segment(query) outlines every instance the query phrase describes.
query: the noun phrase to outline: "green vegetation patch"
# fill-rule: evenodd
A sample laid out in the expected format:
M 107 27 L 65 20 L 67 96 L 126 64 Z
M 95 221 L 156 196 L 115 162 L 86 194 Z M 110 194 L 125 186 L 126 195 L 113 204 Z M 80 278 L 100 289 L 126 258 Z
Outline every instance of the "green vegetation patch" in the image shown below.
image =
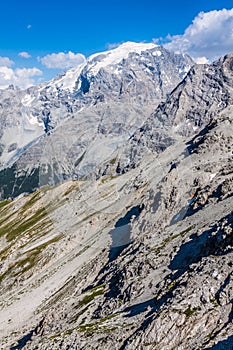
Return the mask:
M 88 334 L 88 335 L 92 335 L 94 333 L 109 333 L 117 329 L 117 327 L 115 326 L 106 326 L 99 324 L 93 323 L 89 323 L 91 324 L 81 325 L 77 328 L 78 333 L 79 332 L 84 332 Z
M 114 318 L 120 314 L 119 311 L 118 313 L 110 314 L 102 318 L 97 320 L 96 322 L 87 324 L 82 324 L 76 329 L 80 332 L 85 332 L 89 334 L 96 333 L 108 333 L 118 328 L 116 326 L 108 325 L 104 325 L 104 323 Z
M 70 325 L 71 323 L 75 323 L 78 319 L 78 318 L 84 314 L 88 309 L 88 306 L 86 307 L 72 317 L 73 318 L 69 321 Z
M 66 196 L 70 194 L 71 192 L 76 191 L 79 189 L 79 185 L 77 181 L 73 181 L 73 182 L 69 188 L 64 192 L 64 196 Z
M 109 161 L 109 162 L 112 166 L 113 165 L 117 162 L 117 157 L 114 158 Z
M 183 237 L 183 236 L 194 228 L 193 224 L 192 226 L 191 226 L 179 233 L 179 235 Z
M 182 237 L 187 233 L 192 230 L 194 226 L 191 226 L 189 227 L 183 231 L 177 234 L 172 235 L 166 238 L 161 244 L 162 245 L 156 246 L 158 247 L 153 248 L 153 250 L 156 254 L 160 253 L 160 252 L 166 245 L 167 244 L 173 240 L 179 237 L 180 236 Z
M 30 194 L 30 198 L 24 205 L 20 210 L 20 213 L 25 211 L 30 208 L 41 198 L 41 194 L 40 190 L 35 191 L 31 196 Z
M 23 274 L 28 271 L 36 265 L 41 259 L 41 253 L 51 244 L 56 242 L 60 240 L 63 236 L 61 233 L 60 235 L 53 238 L 44 243 L 41 244 L 25 253 L 23 258 L 17 261 L 9 267 L 7 271 L 6 271 L 1 275 L 0 276 L 0 284 L 6 276 L 10 277 L 11 276 L 16 277 Z
M 112 180 L 118 177 L 120 175 L 108 175 L 104 176 L 103 179 L 102 177 L 100 181 L 102 182 L 100 183 L 104 183 Z
M 124 325 L 111 325 L 103 324 L 107 321 L 119 315 L 121 313 L 117 313 L 111 314 L 103 318 L 96 320 L 96 322 L 91 323 L 83 324 L 85 318 L 84 318 L 79 326 L 68 329 L 63 332 L 60 332 L 55 334 L 51 336 L 51 340 L 52 339 L 59 337 L 63 335 L 70 335 L 73 331 L 77 331 L 81 333 L 86 333 L 86 335 L 91 335 L 95 333 L 100 334 L 105 333 L 103 334 L 109 333 L 119 328 L 119 326 L 122 328 Z M 87 311 L 88 307 L 84 309 L 73 318 L 69 323 L 74 323 L 78 318 L 80 316 L 86 311 Z M 127 326 L 129 326 L 128 323 Z
M 29 230 L 36 229 L 34 228 L 39 228 L 38 223 L 47 216 L 47 211 L 43 208 L 39 208 L 29 219 L 18 221 L 18 219 L 15 219 L 9 223 L 5 226 L 3 226 L 0 230 L 0 236 L 7 233 L 6 237 L 8 242 L 12 241 L 14 239 L 23 233 L 25 233 Z
M 0 201 L 0 209 L 1 209 L 10 203 L 11 203 L 11 200 L 2 200 L 4 201 Z
M 191 308 L 190 304 L 189 306 L 184 312 L 187 317 L 189 317 L 196 313 L 196 312 L 201 310 L 201 307 L 200 306 L 192 308 Z
M 94 298 L 100 295 L 104 294 L 104 290 L 101 286 L 101 288 L 91 290 L 91 294 L 86 295 L 82 300 L 78 303 L 77 308 L 79 308 L 88 304 L 92 301 L 94 300 Z

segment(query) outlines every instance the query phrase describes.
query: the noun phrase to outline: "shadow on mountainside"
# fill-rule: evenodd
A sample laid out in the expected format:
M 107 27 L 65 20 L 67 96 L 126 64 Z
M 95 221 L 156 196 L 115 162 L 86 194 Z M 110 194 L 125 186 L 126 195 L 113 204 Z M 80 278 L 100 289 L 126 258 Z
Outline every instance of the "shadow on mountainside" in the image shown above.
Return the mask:
M 91 289 L 95 284 L 98 280 L 98 285 L 105 283 L 107 277 L 110 272 L 112 276 L 109 282 L 109 292 L 105 293 L 106 298 L 118 298 L 120 291 L 119 281 L 121 280 L 121 272 L 117 271 L 117 266 L 114 262 L 118 257 L 132 242 L 130 235 L 131 235 L 131 220 L 139 217 L 141 213 L 144 208 L 144 204 L 132 207 L 123 217 L 119 218 L 115 224 L 113 229 L 109 233 L 111 237 L 112 241 L 111 246 L 109 251 L 108 260 L 106 264 L 102 267 L 94 281 L 94 284 L 87 287 L 84 291 Z M 138 249 L 137 247 L 135 253 Z
M 221 219 L 220 224 L 216 224 L 211 228 L 204 232 L 199 236 L 197 234 L 193 234 L 190 241 L 182 245 L 177 253 L 170 263 L 169 268 L 174 271 L 174 270 L 178 270 L 173 277 L 173 280 L 181 276 L 188 269 L 191 264 L 199 262 L 203 257 L 206 257 L 212 254 L 215 255 L 223 255 L 229 253 L 229 249 L 233 249 L 228 247 L 233 247 L 233 237 L 231 234 L 227 235 L 224 228 L 228 225 L 233 229 L 233 213 L 232 213 Z M 222 226 L 223 222 L 225 226 Z
M 175 281 L 185 273 L 189 268 L 191 264 L 199 262 L 203 258 L 213 254 L 218 255 L 224 255 L 230 252 L 225 248 L 233 245 L 233 235 L 231 234 L 225 237 L 224 227 L 220 228 L 222 222 L 233 227 L 233 214 L 231 213 L 225 217 L 222 218 L 219 225 L 214 225 L 211 229 L 204 232 L 199 236 L 195 235 L 195 234 L 191 236 L 192 240 L 182 245 L 176 255 L 172 260 L 169 266 L 169 268 L 173 271 L 179 270 L 174 274 L 170 273 L 167 277 L 171 282 L 172 287 L 159 299 L 153 298 L 145 302 L 133 305 L 124 309 L 123 312 L 127 312 L 126 317 L 132 317 L 148 310 L 148 312 L 144 320 L 139 328 L 135 330 L 133 334 L 125 340 L 123 344 L 119 350 L 124 350 L 126 345 L 127 345 L 133 335 L 140 331 L 144 331 L 152 321 L 156 318 L 156 314 L 168 301 L 171 298 L 176 287 Z M 223 288 L 224 289 L 230 280 L 230 274 L 224 282 L 216 294 L 216 300 L 218 300 L 218 296 Z M 225 327 L 233 320 L 233 307 L 228 317 L 228 322 L 222 326 Z M 219 350 L 225 348 L 212 348 L 208 350 Z M 214 334 L 214 338 L 219 333 L 220 332 Z M 225 349 L 233 350 L 231 347 Z M 160 294 L 161 290 L 157 292 Z
M 175 256 L 171 261 L 169 265 L 170 270 L 176 273 L 171 273 L 166 277 L 173 285 L 163 296 L 161 290 L 159 292 L 163 297 L 157 300 L 153 298 L 144 302 L 133 305 L 123 310 L 123 312 L 127 312 L 126 317 L 138 315 L 144 312 L 149 308 L 151 309 L 147 316 L 149 316 L 160 309 L 162 305 L 166 303 L 171 296 L 176 287 L 175 282 L 179 278 L 188 270 L 191 264 L 199 262 L 203 257 L 207 257 L 211 255 L 224 255 L 229 253 L 229 247 L 233 247 L 233 235 L 226 235 L 224 227 L 228 225 L 233 228 L 233 215 L 232 213 L 221 219 L 218 225 L 216 224 L 210 229 L 204 232 L 199 236 L 196 234 L 191 235 L 189 242 L 183 244 Z M 113 298 L 118 298 L 121 294 L 121 289 L 123 285 L 123 276 L 125 272 L 123 270 L 119 271 L 114 263 L 111 270 L 112 276 L 109 282 L 109 290 L 105 295 L 106 299 Z M 100 283 L 104 283 L 107 273 L 101 280 Z M 137 250 L 141 249 L 138 245 Z M 222 226 L 223 221 L 224 225 Z
M 130 236 L 131 232 L 131 220 L 134 219 L 138 218 L 141 212 L 144 208 L 144 205 L 139 206 L 139 205 L 131 208 L 125 215 L 125 216 L 120 218 L 116 223 L 114 227 L 109 233 L 111 237 L 112 241 L 112 242 L 109 254 L 109 262 L 110 262 L 116 259 L 121 253 L 132 241 Z
M 205 350 L 232 350 L 233 348 L 233 335 L 224 340 L 218 342 L 218 343 L 207 349 Z
M 33 336 L 39 334 L 39 333 L 42 334 L 43 332 L 43 328 L 44 318 L 43 318 L 36 327 L 20 339 L 19 338 L 18 343 L 17 345 L 10 348 L 10 350 L 19 350 L 23 349 L 26 344 L 30 341 L 31 341 Z

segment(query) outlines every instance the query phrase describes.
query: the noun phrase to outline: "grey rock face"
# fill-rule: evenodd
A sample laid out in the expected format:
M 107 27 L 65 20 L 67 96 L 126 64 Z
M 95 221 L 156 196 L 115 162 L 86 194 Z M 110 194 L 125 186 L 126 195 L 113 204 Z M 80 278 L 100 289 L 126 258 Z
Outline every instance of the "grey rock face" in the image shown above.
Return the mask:
M 75 96 L 84 95 L 86 100 L 89 97 L 96 99 L 96 103 L 106 100 L 112 100 L 144 106 L 156 106 L 160 101 L 165 99 L 167 95 L 184 77 L 189 69 L 194 64 L 188 56 L 176 55 L 167 51 L 162 47 L 154 47 L 156 48 L 139 53 L 130 52 L 127 58 L 124 58 L 117 64 L 110 65 L 100 69 L 96 75 L 93 76 L 92 69 L 88 66 L 92 64 L 92 61 L 86 65 L 82 71 L 79 79 L 76 84 L 77 87 L 75 91 Z
M 211 65 L 196 65 L 192 67 L 190 71 L 184 79 L 167 98 L 166 102 L 160 104 L 151 115 L 140 129 L 136 131 L 131 140 L 131 149 L 127 151 L 132 164 L 136 163 L 138 158 L 140 160 L 145 152 L 160 152 L 180 138 L 189 136 L 194 134 L 228 106 L 232 104 L 233 94 L 232 67 L 233 55 L 230 54 Z

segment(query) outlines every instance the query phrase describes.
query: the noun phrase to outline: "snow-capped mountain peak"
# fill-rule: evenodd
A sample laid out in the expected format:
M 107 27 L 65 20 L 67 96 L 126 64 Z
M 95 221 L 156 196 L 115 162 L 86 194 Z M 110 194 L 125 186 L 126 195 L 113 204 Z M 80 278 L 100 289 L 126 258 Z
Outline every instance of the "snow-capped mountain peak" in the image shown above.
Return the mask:
M 87 58 L 85 62 L 78 66 L 70 69 L 63 74 L 56 78 L 51 81 L 49 85 L 53 90 L 57 88 L 64 90 L 73 91 L 80 76 L 84 69 L 87 73 L 87 77 L 96 76 L 101 68 L 107 69 L 107 67 L 111 67 L 120 63 L 123 59 L 127 59 L 130 53 L 140 54 L 145 51 L 149 50 L 154 49 L 159 46 L 155 45 L 157 44 L 151 43 L 124 42 L 124 43 L 115 48 L 111 50 L 96 53 Z M 159 52 L 155 52 L 155 56 L 160 56 L 162 52 L 158 51 Z
M 153 43 L 142 43 L 130 42 L 126 42 L 111 50 L 91 55 L 88 60 L 89 66 L 90 64 L 90 70 L 88 71 L 94 75 L 96 75 L 100 69 L 111 65 L 115 65 L 121 62 L 124 58 L 128 58 L 129 54 L 132 53 L 136 53 L 140 54 L 145 51 L 148 50 L 153 49 L 158 46 Z
M 152 43 L 148 44 L 131 42 L 126 42 L 115 48 L 108 51 L 92 55 L 81 64 L 61 74 L 48 83 L 44 83 L 37 87 L 33 87 L 25 91 L 6 90 L 2 92 L 0 96 L 2 107 L 2 118 L 1 123 L 2 129 L 11 130 L 6 134 L 0 132 L 0 166 L 4 166 L 15 160 L 15 156 L 29 148 L 32 143 L 45 133 L 49 133 L 64 121 L 76 118 L 85 120 L 91 116 L 86 116 L 85 111 L 92 110 L 95 116 L 94 126 L 99 125 L 99 116 L 103 117 L 101 123 L 96 130 L 102 134 L 109 130 L 108 123 L 112 125 L 110 129 L 113 133 L 120 135 L 125 132 L 131 135 L 139 125 L 141 125 L 159 103 L 166 99 L 168 93 L 172 91 L 183 78 L 188 69 L 193 65 L 192 59 L 171 53 L 162 47 Z M 20 120 L 20 127 L 19 138 L 13 143 L 11 139 L 11 134 L 17 134 L 14 128 Z M 105 110 L 114 104 L 114 108 L 106 114 Z M 107 114 L 107 120 L 104 119 Z
M 52 87 L 52 89 L 60 88 L 58 89 L 73 91 L 74 87 L 75 89 L 76 82 L 79 77 L 81 73 L 81 72 L 86 65 L 86 60 L 85 62 L 81 64 L 76 67 L 70 69 L 65 72 L 64 74 L 60 75 L 52 80 L 49 84 L 49 87 Z

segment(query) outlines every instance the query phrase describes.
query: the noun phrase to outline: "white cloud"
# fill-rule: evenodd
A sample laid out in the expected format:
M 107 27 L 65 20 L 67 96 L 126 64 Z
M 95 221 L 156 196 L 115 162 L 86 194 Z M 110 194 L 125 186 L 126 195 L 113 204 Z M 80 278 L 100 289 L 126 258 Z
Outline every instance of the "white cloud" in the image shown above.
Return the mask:
M 4 89 L 8 87 L 8 86 L 12 84 L 19 87 L 23 89 L 25 89 L 35 84 L 35 77 L 43 75 L 42 71 L 37 68 L 33 67 L 34 68 L 18 68 L 14 70 L 11 68 L 5 66 L 1 66 L 3 67 L 0 67 L 0 89 Z
M 19 56 L 27 59 L 31 58 L 31 55 L 27 52 L 23 52 L 25 51 L 21 52 L 17 55 Z
M 199 13 L 197 17 L 195 17 L 192 23 L 185 31 L 183 35 L 177 35 L 166 38 L 171 41 L 164 45 L 168 49 L 177 52 L 187 53 L 199 61 L 204 61 L 204 59 L 213 60 L 220 56 L 233 51 L 233 9 L 229 10 L 223 9 L 218 11 L 216 10 L 205 13 L 203 12 Z
M 9 67 L 13 65 L 15 63 L 7 57 L 4 57 L 0 56 L 0 67 L 3 66 Z
M 76 54 L 70 51 L 68 53 L 64 53 L 62 52 L 49 54 L 41 58 L 39 56 L 38 59 L 42 64 L 48 68 L 67 69 L 81 64 L 85 62 L 85 60 L 86 60 L 84 55 L 78 53 Z

